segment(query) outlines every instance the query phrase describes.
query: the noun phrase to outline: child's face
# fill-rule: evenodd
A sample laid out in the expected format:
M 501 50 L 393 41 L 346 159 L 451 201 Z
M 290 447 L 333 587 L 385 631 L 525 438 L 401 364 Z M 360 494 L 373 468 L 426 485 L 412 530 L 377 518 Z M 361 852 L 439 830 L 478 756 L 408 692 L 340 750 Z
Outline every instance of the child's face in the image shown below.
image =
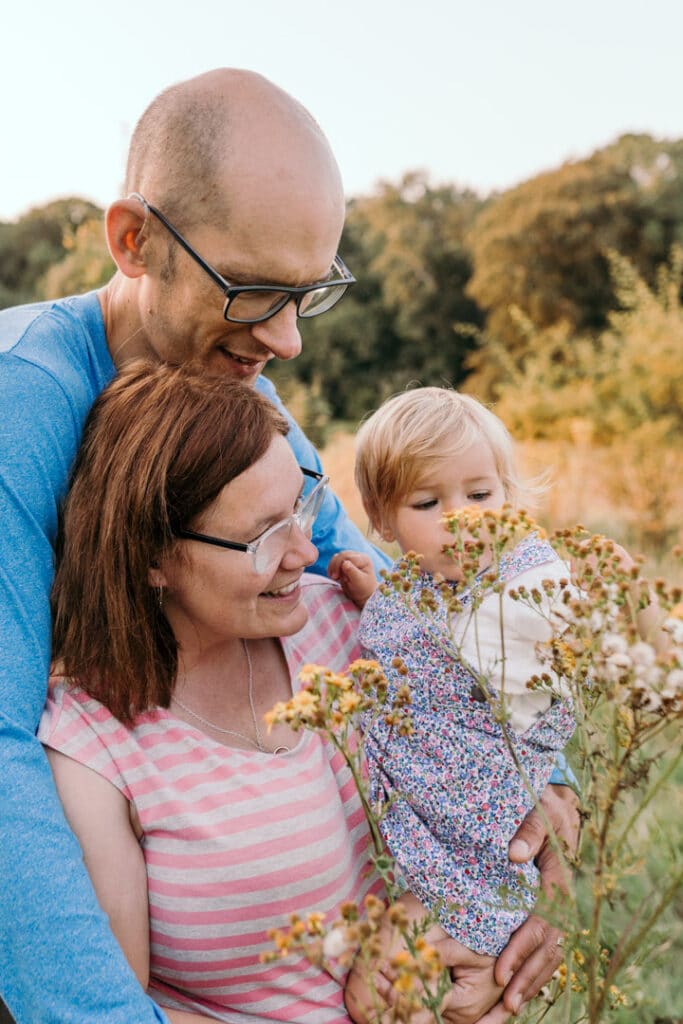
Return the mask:
M 463 452 L 430 462 L 424 476 L 419 479 L 415 487 L 392 512 L 386 514 L 382 532 L 384 539 L 398 542 L 402 552 L 412 550 L 422 555 L 421 567 L 432 574 L 440 573 L 449 580 L 458 580 L 460 576 L 459 567 L 453 556 L 442 552 L 443 545 L 452 544 L 453 538 L 442 522 L 442 514 L 474 505 L 487 509 L 499 509 L 506 501 L 504 488 L 497 471 L 493 454 L 485 440 L 475 442 Z

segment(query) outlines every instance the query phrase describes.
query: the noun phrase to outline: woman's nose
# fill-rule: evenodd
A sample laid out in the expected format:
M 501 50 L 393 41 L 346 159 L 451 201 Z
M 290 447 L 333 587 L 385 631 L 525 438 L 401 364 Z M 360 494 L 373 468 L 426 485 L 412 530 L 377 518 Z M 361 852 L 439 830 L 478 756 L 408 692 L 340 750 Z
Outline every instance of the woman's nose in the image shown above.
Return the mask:
M 289 543 L 281 564 L 286 568 L 292 568 L 305 567 L 314 564 L 318 557 L 318 549 L 312 542 L 309 535 L 294 523 L 289 537 Z

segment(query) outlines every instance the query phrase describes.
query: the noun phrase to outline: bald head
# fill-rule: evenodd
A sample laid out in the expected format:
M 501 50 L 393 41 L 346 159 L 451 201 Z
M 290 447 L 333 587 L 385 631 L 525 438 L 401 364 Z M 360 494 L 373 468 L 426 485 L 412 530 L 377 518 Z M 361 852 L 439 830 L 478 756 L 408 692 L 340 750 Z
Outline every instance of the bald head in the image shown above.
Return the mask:
M 218 69 L 168 88 L 152 102 L 138 122 L 131 141 L 126 177 L 126 192 L 138 191 L 160 208 L 182 228 L 194 224 L 224 221 L 228 230 L 233 207 L 239 202 L 240 216 L 257 224 L 260 215 L 276 216 L 279 205 L 309 197 L 312 216 L 343 218 L 343 190 L 337 165 L 323 132 L 305 108 L 285 92 L 255 72 L 233 69 Z

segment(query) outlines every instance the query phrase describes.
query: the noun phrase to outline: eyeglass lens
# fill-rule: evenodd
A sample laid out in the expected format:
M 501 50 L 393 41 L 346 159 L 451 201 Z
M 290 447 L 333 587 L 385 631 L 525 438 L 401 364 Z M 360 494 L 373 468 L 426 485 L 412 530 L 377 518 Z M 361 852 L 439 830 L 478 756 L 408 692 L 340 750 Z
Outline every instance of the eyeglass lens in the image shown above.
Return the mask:
M 278 525 L 264 536 L 259 542 L 254 555 L 254 566 L 257 573 L 264 573 L 279 561 L 291 533 L 292 527 L 295 523 L 304 534 L 310 538 L 313 524 L 319 511 L 326 492 L 326 485 L 318 483 L 310 493 L 303 500 L 299 511 Z
M 229 300 L 226 310 L 226 318 L 233 322 L 250 323 L 274 314 L 286 305 L 292 298 L 290 293 L 273 290 L 240 292 Z M 345 283 L 330 287 L 315 289 L 296 297 L 297 312 L 300 317 L 312 317 L 327 311 L 340 299 L 349 285 Z

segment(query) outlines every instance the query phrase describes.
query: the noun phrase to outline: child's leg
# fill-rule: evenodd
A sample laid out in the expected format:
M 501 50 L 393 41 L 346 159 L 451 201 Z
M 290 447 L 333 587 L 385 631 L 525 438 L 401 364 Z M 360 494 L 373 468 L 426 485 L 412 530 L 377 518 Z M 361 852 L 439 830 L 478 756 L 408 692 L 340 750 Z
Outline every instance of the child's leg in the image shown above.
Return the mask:
M 453 986 L 442 1004 L 442 1015 L 449 1024 L 473 1024 L 500 999 L 503 990 L 495 984 L 494 973 L 495 957 L 477 954 L 452 938 L 437 924 L 431 924 L 425 934 L 426 941 L 437 949 L 445 966 L 450 969 Z M 406 943 L 396 927 L 390 921 L 390 910 L 384 916 L 379 934 L 381 952 L 370 980 L 361 956 L 357 957 L 346 982 L 345 997 L 347 1010 L 355 1024 L 374 1024 L 393 1019 L 390 1011 L 378 1018 L 376 1009 L 390 1007 L 396 996 L 393 984 L 396 974 L 389 962 L 395 955 L 406 948 Z M 423 921 L 428 913 L 418 899 L 406 892 L 397 902 L 403 909 L 410 929 L 410 923 Z M 433 1024 L 433 1014 L 427 1010 L 411 1017 L 411 1024 Z

